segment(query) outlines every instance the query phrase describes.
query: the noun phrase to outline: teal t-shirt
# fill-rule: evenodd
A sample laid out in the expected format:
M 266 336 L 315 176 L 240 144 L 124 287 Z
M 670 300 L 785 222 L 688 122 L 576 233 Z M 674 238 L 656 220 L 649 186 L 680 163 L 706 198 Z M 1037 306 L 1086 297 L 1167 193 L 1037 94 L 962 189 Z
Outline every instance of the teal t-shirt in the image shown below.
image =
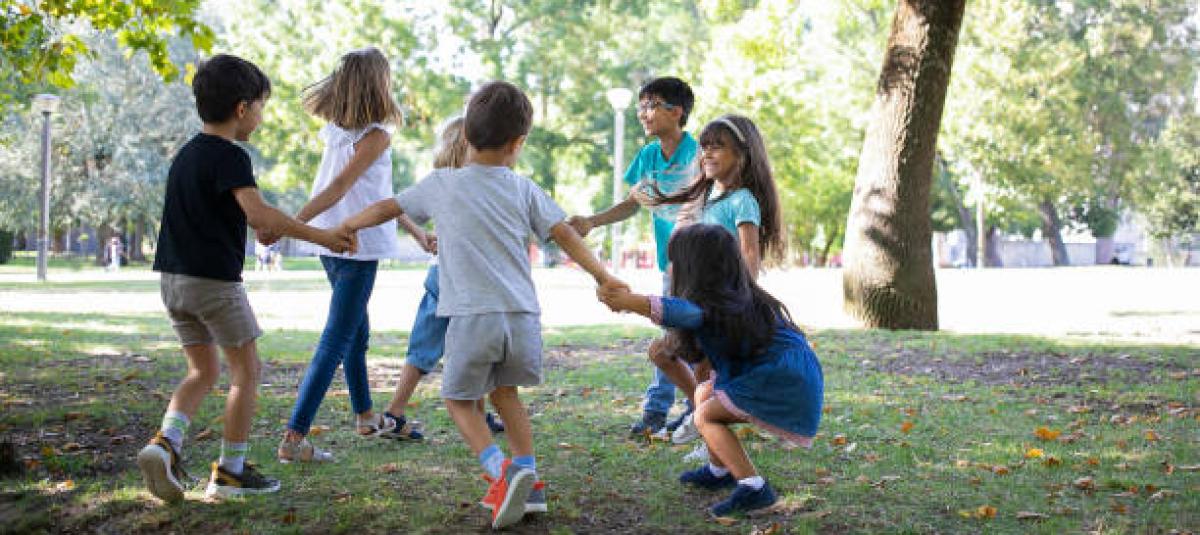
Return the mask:
M 732 233 L 735 238 L 740 240 L 738 232 L 738 225 L 745 223 L 751 223 L 757 226 L 761 226 L 760 206 L 754 196 L 747 188 L 741 188 L 732 192 L 724 198 L 716 202 L 711 202 L 722 195 L 714 189 L 710 195 L 700 218 L 700 223 L 720 225 Z
M 627 168 L 624 178 L 626 184 L 634 186 L 643 181 L 657 185 L 659 190 L 667 194 L 676 193 L 690 183 L 697 172 L 697 157 L 699 146 L 695 139 L 685 131 L 680 143 L 669 159 L 664 157 L 660 143 L 657 139 L 643 147 Z M 671 206 L 652 211 L 653 223 L 657 253 L 657 263 L 661 272 L 667 269 L 667 245 L 674 228 L 677 206 Z

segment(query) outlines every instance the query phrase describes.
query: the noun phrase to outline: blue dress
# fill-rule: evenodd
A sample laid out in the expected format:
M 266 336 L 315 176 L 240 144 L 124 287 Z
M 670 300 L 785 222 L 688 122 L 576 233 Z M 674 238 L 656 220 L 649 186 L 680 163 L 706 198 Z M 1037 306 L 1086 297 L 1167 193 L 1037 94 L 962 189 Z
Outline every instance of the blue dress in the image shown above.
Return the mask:
M 820 422 L 823 400 L 823 374 L 819 361 L 803 335 L 780 322 L 766 351 L 762 354 L 748 360 L 732 359 L 733 343 L 704 322 L 704 313 L 698 306 L 682 298 L 651 296 L 651 320 L 663 326 L 692 332 L 714 370 L 714 395 L 727 410 L 786 440 L 809 447 Z

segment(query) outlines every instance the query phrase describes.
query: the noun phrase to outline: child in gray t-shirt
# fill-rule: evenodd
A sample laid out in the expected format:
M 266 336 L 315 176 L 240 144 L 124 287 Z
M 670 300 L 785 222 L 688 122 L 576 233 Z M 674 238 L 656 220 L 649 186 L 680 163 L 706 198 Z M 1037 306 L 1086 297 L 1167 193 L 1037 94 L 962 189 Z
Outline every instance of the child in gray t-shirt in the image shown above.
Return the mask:
M 516 389 L 541 383 L 541 336 L 540 313 L 525 243 L 530 232 L 542 240 L 554 239 L 563 251 L 606 288 L 626 287 L 610 275 L 566 222 L 566 215 L 536 184 L 512 171 L 531 124 L 532 108 L 523 91 L 506 82 L 492 82 L 479 89 L 469 100 L 464 125 L 466 137 L 473 150 L 465 168 L 437 170 L 392 199 L 378 202 L 342 223 L 343 230 L 356 231 L 406 214 L 419 223 L 433 219 L 438 235 L 440 296 L 437 314 L 451 318 L 446 336 L 442 395 L 452 418 L 492 482 L 480 504 L 492 510 L 492 527 L 499 528 L 518 522 L 526 512 L 546 512 L 544 484 L 537 478 L 530 421 Z M 510 461 L 496 446 L 476 402 L 487 394 L 506 424 L 512 456 Z

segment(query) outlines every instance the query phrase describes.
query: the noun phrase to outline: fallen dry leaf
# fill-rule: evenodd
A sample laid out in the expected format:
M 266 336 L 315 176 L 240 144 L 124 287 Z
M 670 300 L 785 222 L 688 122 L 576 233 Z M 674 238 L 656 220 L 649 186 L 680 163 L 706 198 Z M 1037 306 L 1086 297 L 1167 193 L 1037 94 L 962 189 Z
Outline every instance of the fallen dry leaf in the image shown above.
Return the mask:
M 816 480 L 817 484 L 827 485 L 831 485 L 835 483 L 835 478 L 831 477 L 823 477 Z
M 1091 411 L 1091 407 L 1084 405 L 1073 405 L 1067 408 L 1069 413 L 1078 414 L 1087 413 Z
M 1044 451 L 1039 448 L 1030 448 L 1025 451 L 1024 457 L 1029 459 L 1036 458 L 1042 458 L 1044 455 Z
M 213 436 L 214 432 L 212 428 L 205 428 L 195 435 L 193 439 L 195 441 L 202 441 L 210 438 Z
M 966 468 L 971 466 L 971 465 L 970 461 L 962 459 L 960 459 L 955 461 L 955 466 L 959 468 Z
M 1174 467 L 1175 469 L 1182 472 L 1196 472 L 1200 471 L 1200 465 L 1179 465 Z
M 1087 491 L 1091 491 L 1095 489 L 1095 483 L 1094 478 L 1090 477 L 1084 477 L 1076 479 L 1071 483 L 1076 489 Z
M 311 426 L 308 436 L 313 437 L 318 436 L 331 430 L 330 426 L 322 425 L 318 425 L 314 426 Z
M 713 520 L 720 524 L 724 526 L 731 526 L 737 523 L 737 519 L 728 517 L 715 517 Z
M 1144 436 L 1145 440 L 1150 441 L 1158 441 L 1160 438 L 1158 434 L 1153 430 L 1148 429 L 1144 431 Z
M 1091 466 L 1097 466 L 1100 464 L 1100 460 L 1098 458 L 1094 457 L 1089 457 L 1086 461 L 1087 464 Z
M 1060 430 L 1053 430 L 1043 426 L 1044 427 L 1038 427 L 1034 434 L 1038 438 L 1044 441 L 1051 441 L 1055 440 L 1060 436 L 1061 432 Z
M 1043 462 L 1044 466 L 1051 467 L 1057 466 L 1062 464 L 1062 461 L 1058 458 L 1052 455 L 1046 457 Z
M 997 513 L 997 509 L 989 505 L 983 505 L 974 509 L 960 510 L 959 515 L 965 518 L 986 519 L 990 519 L 995 517 Z
M 782 532 L 782 525 L 778 522 L 773 522 L 772 524 L 760 528 L 756 526 L 751 530 L 751 535 L 774 535 Z
M 387 474 L 398 472 L 400 469 L 397 463 L 388 463 L 378 467 L 377 471 Z
M 905 420 L 901 425 L 900 429 L 902 433 L 909 433 L 912 429 L 914 425 L 912 421 Z
M 1002 465 L 996 465 L 991 467 L 992 472 L 997 475 L 1007 475 L 1010 473 L 1010 469 L 1006 466 Z
M 961 402 L 969 400 L 968 396 L 959 394 L 947 394 L 940 397 L 944 401 L 957 402 Z
M 59 483 L 55 485 L 55 490 L 59 492 L 63 492 L 72 490 L 75 488 L 75 484 L 73 480 L 69 479 Z
M 68 421 L 81 419 L 86 415 L 82 412 L 68 412 L 63 415 L 64 420 Z
M 1111 510 L 1119 514 L 1125 515 L 1129 513 L 1129 508 L 1127 504 L 1121 503 L 1113 503 L 1111 506 Z
M 1016 518 L 1019 520 L 1026 520 L 1039 521 L 1044 520 L 1049 518 L 1049 516 L 1045 514 L 1034 512 L 1025 511 L 1021 511 L 1016 513 Z
M 834 446 L 845 446 L 848 442 L 847 438 L 843 434 L 839 434 L 832 437 L 831 441 Z

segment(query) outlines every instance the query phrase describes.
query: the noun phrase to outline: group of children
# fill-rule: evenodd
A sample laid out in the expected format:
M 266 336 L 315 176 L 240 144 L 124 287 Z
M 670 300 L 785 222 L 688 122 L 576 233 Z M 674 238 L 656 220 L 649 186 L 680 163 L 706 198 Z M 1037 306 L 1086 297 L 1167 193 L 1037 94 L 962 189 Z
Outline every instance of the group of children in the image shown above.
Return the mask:
M 678 438 L 699 434 L 707 447 L 696 455 L 707 463 L 680 476 L 681 483 L 711 490 L 734 487 L 732 494 L 709 509 L 718 516 L 769 508 L 778 498 L 756 470 L 728 425 L 751 422 L 789 441 L 808 444 L 820 419 L 823 386 L 820 365 L 784 306 L 755 283 L 761 265 L 781 260 L 785 243 L 776 191 L 762 137 L 749 118 L 727 114 L 707 124 L 697 140 L 683 130 L 694 102 L 691 89 L 678 78 L 657 78 L 639 91 L 638 118 L 654 141 L 642 149 L 624 177 L 633 187 L 629 198 L 596 215 L 571 218 L 531 180 L 512 171 L 532 125 L 532 107 L 524 92 L 507 82 L 488 82 L 470 96 L 464 115 L 443 125 L 433 172 L 393 197 L 389 137 L 401 114 L 391 94 L 389 61 L 375 48 L 346 53 L 333 73 L 304 91 L 303 107 L 328 122 L 319 135 L 326 145 L 310 201 L 292 218 L 266 204 L 258 191 L 248 156 L 233 141 L 245 141 L 260 123 L 270 80 L 252 63 L 226 54 L 204 61 L 192 81 L 203 130 L 180 149 L 170 168 L 155 270 L 161 272 L 163 300 L 188 362 L 188 373 L 174 393 L 158 431 L 136 458 L 149 492 L 166 501 L 181 501 L 187 479 L 181 454 L 190 419 L 219 376 L 218 346 L 227 359 L 231 377 L 220 452 L 205 493 L 211 498 L 275 492 L 281 485 L 245 460 L 261 368 L 255 341 L 261 334 L 240 279 L 248 224 L 265 245 L 287 236 L 308 242 L 321 260 L 332 289 L 327 320 L 276 453 L 280 462 L 323 462 L 335 457 L 305 438 L 339 365 L 343 368 L 359 435 L 417 441 L 422 433 L 403 411 L 419 379 L 443 360 L 441 395 L 457 428 L 480 462 L 490 486 L 479 504 L 491 510 L 492 527 L 512 525 L 527 513 L 547 511 L 545 484 L 538 475 L 530 420 L 517 388 L 542 383 L 540 310 L 526 250 L 530 235 L 552 240 L 596 281 L 598 299 L 614 311 L 640 313 L 666 330 L 649 348 L 656 372 L 634 434 L 663 433 L 676 386 L 687 395 L 689 409 L 672 424 Z M 397 225 L 437 258 L 429 270 L 400 381 L 389 407 L 381 413 L 373 411 L 365 362 L 370 332 L 367 309 L 380 259 L 398 256 Z M 631 217 L 642 205 L 652 210 L 659 267 L 664 273 L 663 296 L 640 296 L 609 272 L 581 240 L 591 229 Z M 494 442 L 494 433 L 507 432 L 508 456 Z M 500 417 L 483 410 L 486 396 Z M 436 237 L 421 226 L 433 220 Z

